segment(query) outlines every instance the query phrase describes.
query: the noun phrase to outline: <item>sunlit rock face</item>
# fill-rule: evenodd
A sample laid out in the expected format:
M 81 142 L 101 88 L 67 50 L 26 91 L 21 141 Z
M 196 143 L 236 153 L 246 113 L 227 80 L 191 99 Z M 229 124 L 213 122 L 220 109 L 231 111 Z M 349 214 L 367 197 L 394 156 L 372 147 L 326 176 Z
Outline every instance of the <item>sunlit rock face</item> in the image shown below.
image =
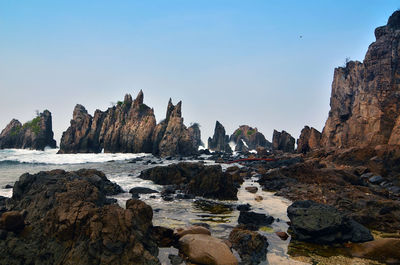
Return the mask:
M 244 151 L 255 150 L 260 147 L 262 147 L 268 150 L 272 149 L 272 144 L 267 140 L 263 134 L 259 132 L 257 128 L 253 128 L 247 125 L 242 125 L 237 129 L 236 129 L 232 135 L 230 137 L 230 141 L 235 143 L 236 145 L 235 151 Z
M 378 27 L 375 31 L 376 41 L 370 45 L 363 62 L 351 61 L 346 63 L 345 67 L 339 67 L 335 69 L 330 102 L 331 109 L 322 134 L 321 145 L 325 147 L 344 147 L 386 144 L 400 144 L 400 121 L 398 121 L 400 113 L 400 11 L 395 11 L 390 18 L 386 26 Z

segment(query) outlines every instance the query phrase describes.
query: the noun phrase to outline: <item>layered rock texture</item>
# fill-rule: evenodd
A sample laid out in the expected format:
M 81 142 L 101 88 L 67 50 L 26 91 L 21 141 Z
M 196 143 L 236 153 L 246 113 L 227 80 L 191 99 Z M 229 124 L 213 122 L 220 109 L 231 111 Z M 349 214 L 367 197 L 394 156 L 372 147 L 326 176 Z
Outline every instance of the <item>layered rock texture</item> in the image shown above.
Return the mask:
M 43 150 L 46 147 L 56 148 L 56 142 L 53 138 L 54 134 L 52 130 L 52 116 L 49 110 L 45 110 L 32 120 L 23 124 L 23 126 L 17 119 L 13 119 L 0 134 L 0 149 L 11 148 L 15 148 Z
M 257 128 L 253 128 L 246 125 L 242 125 L 231 135 L 230 140 L 236 144 L 235 151 L 243 151 L 256 150 L 256 149 L 261 147 L 266 149 L 269 150 L 272 148 L 272 144 L 268 141 L 267 141 L 262 133 L 258 132 Z
M 345 67 L 340 67 L 335 69 L 330 103 L 331 109 L 322 134 L 322 145 L 326 147 L 345 147 L 387 144 L 400 144 L 399 128 L 400 98 L 400 11 L 395 11 L 390 18 L 386 26 L 378 27 L 375 31 L 376 41 L 369 46 L 363 63 L 354 61 L 347 62 Z
M 7 203 L 8 211 L 2 214 L 1 219 L 8 220 L 11 216 L 21 224 L 21 216 L 26 218 L 17 232 L 15 227 L 11 230 L 5 230 L 5 236 L 0 242 L 0 264 L 160 264 L 157 258 L 158 247 L 152 236 L 152 208 L 139 200 L 128 200 L 124 209 L 106 197 L 121 192 L 121 188 L 108 180 L 102 172 L 84 169 L 74 172 L 66 172 L 62 170 L 55 170 L 32 175 L 27 173 L 21 176 L 15 184 L 12 197 Z
M 320 148 L 321 137 L 321 133 L 319 131 L 312 127 L 305 126 L 302 130 L 299 138 L 297 141 L 297 152 L 300 153 L 306 153 L 313 150 Z
M 279 132 L 275 130 L 274 129 L 273 135 L 273 139 L 272 148 L 274 151 L 293 152 L 294 152 L 294 148 L 295 140 L 290 134 L 285 131 Z
M 232 150 L 229 145 L 229 136 L 227 135 L 226 134 L 224 126 L 218 121 L 216 121 L 215 129 L 214 130 L 214 134 L 212 138 L 210 136 L 208 139 L 208 149 L 212 151 L 214 151 L 230 153 L 232 152 Z
M 187 155 L 195 153 L 198 148 L 198 143 L 200 140 L 200 131 L 197 125 L 189 130 L 183 123 L 183 119 L 181 116 L 181 101 L 175 107 L 170 100 L 168 106 L 166 119 L 157 125 L 153 109 L 143 103 L 144 96 L 141 90 L 134 101 L 129 93 L 125 97 L 123 102 L 120 101 L 114 106 L 105 111 L 96 110 L 93 118 L 82 105 L 76 105 L 70 127 L 63 133 L 60 146 L 60 153 L 98 153 L 104 150 L 104 152 L 147 153 L 164 156 L 173 155 Z

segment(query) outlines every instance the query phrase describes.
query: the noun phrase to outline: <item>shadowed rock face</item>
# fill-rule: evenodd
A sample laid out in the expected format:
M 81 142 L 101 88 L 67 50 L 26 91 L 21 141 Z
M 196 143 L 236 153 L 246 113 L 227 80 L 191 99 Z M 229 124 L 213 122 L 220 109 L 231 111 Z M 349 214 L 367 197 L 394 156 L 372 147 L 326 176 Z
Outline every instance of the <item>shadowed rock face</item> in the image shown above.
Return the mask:
M 134 101 L 130 94 L 126 95 L 123 102 L 118 102 L 116 106 L 112 107 L 105 111 L 96 110 L 93 118 L 82 105 L 76 105 L 70 127 L 63 134 L 61 141 L 59 153 L 100 153 L 104 148 L 104 152 L 145 153 L 152 153 L 156 155 L 166 156 L 179 155 L 188 155 L 196 153 L 200 142 L 200 130 L 198 125 L 193 125 L 191 128 L 187 129 L 183 122 L 181 115 L 181 101 L 175 107 L 170 100 L 167 110 L 167 115 L 166 119 L 156 126 L 156 122 L 153 110 L 143 103 L 144 96 L 141 90 Z
M 274 129 L 273 136 L 273 140 L 272 147 L 274 151 L 293 152 L 294 152 L 294 148 L 295 140 L 290 134 L 285 131 L 279 132 L 275 130 Z
M 171 98 L 168 103 L 166 115 L 166 119 L 159 123 L 155 128 L 153 138 L 153 154 L 162 156 L 187 155 L 191 155 L 196 153 L 201 142 L 200 137 L 200 131 L 198 126 L 189 129 L 184 125 L 181 111 L 182 103 L 181 101 L 174 105 L 173 106 Z
M 299 138 L 297 141 L 297 153 L 306 153 L 312 150 L 314 150 L 320 148 L 321 134 L 319 131 L 312 127 L 305 126 L 302 130 Z
M 106 197 L 123 191 L 118 185 L 110 182 L 101 171 L 93 170 L 87 170 L 83 169 L 75 172 L 66 172 L 62 170 L 55 170 L 32 175 L 27 173 L 21 176 L 14 186 L 13 195 L 7 204 L 8 210 L 12 211 L 25 212 L 25 229 L 19 233 L 7 232 L 6 238 L 0 241 L 0 264 L 24 264 L 28 262 L 34 264 L 160 264 L 157 258 L 158 248 L 152 237 L 152 208 L 140 200 L 127 200 L 126 209 L 122 208 Z
M 223 152 L 231 153 L 232 151 L 229 145 L 229 137 L 230 136 L 226 135 L 225 129 L 222 124 L 218 121 L 216 121 L 216 123 L 213 138 L 209 137 L 208 142 L 208 149 L 212 151 L 216 151 Z
M 386 26 L 378 27 L 375 31 L 376 41 L 370 45 L 363 62 L 348 62 L 345 67 L 339 67 L 335 69 L 330 103 L 331 109 L 322 134 L 322 145 L 326 147 L 344 147 L 386 144 L 400 144 L 399 128 L 400 98 L 400 11 L 396 11 L 390 18 Z
M 45 110 L 32 120 L 22 125 L 17 119 L 13 119 L 0 134 L 0 149 L 9 148 L 15 148 L 30 149 L 43 150 L 47 146 L 52 148 L 56 148 L 56 142 L 53 138 L 54 134 L 52 130 L 52 117 L 50 111 Z
M 233 141 L 236 145 L 235 151 L 242 151 L 255 150 L 260 147 L 267 148 L 265 149 L 269 150 L 272 148 L 272 144 L 268 141 L 267 141 L 262 133 L 258 132 L 257 128 L 253 128 L 248 126 L 249 125 L 241 125 L 230 137 L 230 141 Z

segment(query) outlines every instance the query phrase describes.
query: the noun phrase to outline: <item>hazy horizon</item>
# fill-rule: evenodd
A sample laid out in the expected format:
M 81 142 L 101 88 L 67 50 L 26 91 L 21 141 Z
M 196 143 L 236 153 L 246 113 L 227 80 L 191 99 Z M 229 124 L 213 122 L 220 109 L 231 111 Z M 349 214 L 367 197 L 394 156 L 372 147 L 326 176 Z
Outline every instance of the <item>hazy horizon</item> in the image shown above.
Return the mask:
M 137 2 L 119 1 L 108 2 L 52 1 L 9 1 L 0 3 L 0 86 L 2 111 L 0 115 L 0 131 L 15 117 L 23 123 L 33 118 L 36 110 L 48 109 L 52 112 L 54 137 L 59 145 L 62 132 L 68 128 L 74 106 L 81 103 L 92 116 L 96 108 L 105 111 L 113 101 L 123 100 L 125 94 L 130 93 L 134 99 L 141 88 L 144 93 L 144 103 L 153 108 L 158 122 L 164 119 L 168 101 L 171 97 L 174 104 L 182 100 L 182 113 L 186 125 L 197 121 L 201 126 L 202 140 L 206 143 L 208 137 L 212 136 L 216 120 L 221 122 L 230 136 L 241 124 L 256 127 L 271 141 L 273 129 L 285 130 L 297 139 L 305 124 L 321 131 L 328 115 L 330 94 L 334 68 L 343 65 L 346 58 L 362 61 L 369 45 L 375 40 L 374 29 L 385 24 L 390 15 L 400 7 L 399 1 L 309 1 L 302 3 L 295 1 L 254 1 L 245 3 L 240 1 L 174 1 Z

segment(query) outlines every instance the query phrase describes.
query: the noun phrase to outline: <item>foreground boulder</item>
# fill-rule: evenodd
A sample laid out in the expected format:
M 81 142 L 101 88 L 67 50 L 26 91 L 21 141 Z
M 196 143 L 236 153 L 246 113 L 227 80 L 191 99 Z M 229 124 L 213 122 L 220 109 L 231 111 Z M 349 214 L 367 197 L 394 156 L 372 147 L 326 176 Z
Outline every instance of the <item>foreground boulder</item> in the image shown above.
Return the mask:
M 208 139 L 208 149 L 212 151 L 215 151 L 228 153 L 232 153 L 232 150 L 229 145 L 229 137 L 230 136 L 226 135 L 225 129 L 222 124 L 218 121 L 216 121 L 215 129 L 214 130 L 214 134 L 212 138 L 210 136 Z
M 7 203 L 8 210 L 26 213 L 25 222 L 25 228 L 19 233 L 8 233 L 4 239 L 0 241 L 0 264 L 37 264 L 159 264 L 157 257 L 158 251 L 157 244 L 152 238 L 152 208 L 140 200 L 128 200 L 125 210 L 106 197 L 120 192 L 121 188 L 107 179 L 102 172 L 94 170 L 81 170 L 74 172 L 66 172 L 62 170 L 53 170 L 32 175 L 24 173 L 15 184 L 12 197 Z
M 160 185 L 176 185 L 178 189 L 182 190 L 184 193 L 207 198 L 226 200 L 237 200 L 238 183 L 234 181 L 234 173 L 223 172 L 220 165 L 216 165 L 206 166 L 200 163 L 191 163 L 181 162 L 183 163 L 174 164 L 167 166 L 160 166 L 148 169 L 142 172 L 139 177 L 143 179 L 150 180 Z
M 203 234 L 187 234 L 180 238 L 179 241 L 180 250 L 186 255 L 191 262 L 199 264 L 212 265 L 237 265 L 238 263 L 237 259 L 232 253 L 227 245 L 220 239 L 215 238 L 209 235 Z
M 398 94 L 400 89 L 399 77 L 400 71 L 399 43 L 400 39 L 400 11 L 396 11 L 391 16 L 386 25 L 375 29 L 376 41 L 370 45 L 362 63 L 357 61 L 348 61 L 344 67 L 335 68 L 330 103 L 331 108 L 322 135 L 322 146 L 327 147 L 334 147 L 373 146 L 381 144 L 400 144 L 399 118 L 400 114 L 400 98 Z
M 247 125 L 243 125 L 234 131 L 234 132 L 230 137 L 230 141 L 234 142 L 236 145 L 235 151 L 244 151 L 255 150 L 258 148 L 265 148 L 266 150 L 270 150 L 272 149 L 272 145 L 269 141 L 265 139 L 265 136 L 261 133 L 259 132 L 257 128 L 253 128 Z
M 281 151 L 285 152 L 290 153 L 294 152 L 295 139 L 288 133 L 285 131 L 279 132 L 275 130 L 274 129 L 273 136 L 272 149 L 275 151 Z
M 302 241 L 315 242 L 315 243 L 328 244 L 340 242 L 364 242 L 374 240 L 369 230 L 352 219 L 347 217 L 332 206 L 321 204 L 309 200 L 307 201 L 298 201 L 289 206 L 287 210 L 288 216 L 291 222 L 291 227 L 293 231 L 295 239 Z
M 13 119 L 0 134 L 0 149 L 10 148 L 25 149 L 31 149 L 42 150 L 46 147 L 56 148 L 56 142 L 53 138 L 54 134 L 52 130 L 52 117 L 50 111 L 45 110 L 32 120 L 23 124 L 23 126 L 17 119 Z
M 231 232 L 229 236 L 229 241 L 231 242 L 232 246 L 239 254 L 241 258 L 241 264 L 252 265 L 261 264 L 259 263 L 266 260 L 267 249 L 269 244 L 266 237 L 254 231 L 247 230 L 241 227 L 235 227 Z

